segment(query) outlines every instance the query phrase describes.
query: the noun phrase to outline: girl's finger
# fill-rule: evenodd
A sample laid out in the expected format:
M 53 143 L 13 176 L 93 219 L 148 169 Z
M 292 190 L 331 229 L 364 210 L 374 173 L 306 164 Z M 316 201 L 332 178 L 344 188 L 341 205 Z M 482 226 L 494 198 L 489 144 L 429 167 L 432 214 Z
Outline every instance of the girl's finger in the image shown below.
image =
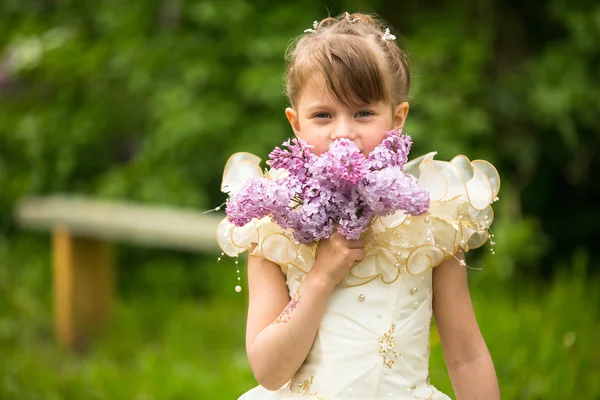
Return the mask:
M 354 249 L 360 249 L 364 248 L 365 244 L 365 242 L 363 239 L 359 239 L 357 240 L 347 240 L 348 247 Z

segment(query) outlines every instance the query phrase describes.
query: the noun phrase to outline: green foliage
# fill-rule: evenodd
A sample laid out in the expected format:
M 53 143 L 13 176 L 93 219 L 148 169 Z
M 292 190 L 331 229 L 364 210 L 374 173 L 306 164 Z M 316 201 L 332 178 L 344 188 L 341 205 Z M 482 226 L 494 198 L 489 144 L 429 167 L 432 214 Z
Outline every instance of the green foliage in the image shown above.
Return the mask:
M 599 255 L 593 234 L 600 223 L 600 215 L 596 211 L 600 193 L 594 183 L 593 172 L 600 167 L 600 117 L 594 107 L 600 87 L 600 72 L 597 67 L 600 50 L 595 44 L 600 34 L 600 6 L 593 2 L 572 2 L 554 0 L 545 2 L 480 2 L 460 1 L 447 5 L 426 7 L 411 1 L 406 13 L 394 3 L 386 3 L 383 13 L 407 34 L 406 45 L 413 63 L 413 106 L 406 130 L 414 136 L 416 153 L 437 149 L 444 159 L 462 152 L 471 157 L 489 159 L 499 168 L 502 179 L 501 202 L 510 202 L 510 213 L 496 212 L 498 218 L 507 218 L 522 229 L 531 229 L 522 239 L 539 256 L 521 263 L 523 267 L 548 274 L 557 265 L 556 260 L 566 260 L 582 245 L 595 255 Z M 524 224 L 521 219 L 532 217 L 537 222 Z M 522 251 L 515 248 L 514 259 Z
M 419 3 L 373 2 L 366 9 L 360 1 L 325 4 L 312 0 L 273 4 L 265 1 L 217 0 L 171 2 L 139 0 L 125 3 L 110 1 L 92 6 L 81 3 L 4 2 L 5 17 L 0 24 L 0 153 L 0 233 L 12 232 L 11 208 L 19 197 L 29 194 L 64 192 L 207 209 L 225 199 L 218 191 L 222 168 L 228 156 L 236 151 L 250 151 L 262 156 L 292 133 L 282 112 L 286 104 L 282 82 L 285 46 L 315 19 L 349 9 L 380 13 L 401 29 L 399 37 L 411 59 L 413 80 L 412 111 L 405 130 L 415 138 L 414 155 L 436 149 L 445 160 L 459 153 L 492 161 L 500 170 L 503 181 L 500 197 L 513 204 L 509 214 L 496 214 L 524 231 L 523 244 L 540 240 L 551 245 L 534 245 L 535 257 L 525 259 L 527 269 L 553 269 L 552 259 L 566 259 L 581 244 L 598 256 L 592 233 L 600 221 L 593 209 L 598 193 L 589 179 L 598 162 L 600 120 L 594 106 L 598 90 L 597 49 L 599 7 L 592 2 L 573 5 L 565 0 L 548 1 L 533 9 L 521 2 L 496 4 L 463 1 L 441 6 L 424 6 Z M 557 213 L 546 199 L 554 199 L 570 213 L 570 224 L 565 225 L 563 212 Z M 507 255 L 513 259 L 524 250 L 516 248 Z M 526 224 L 524 217 L 538 222 Z
M 7 17 L 0 25 L 4 46 L 0 76 L 0 186 L 0 227 L 3 232 L 11 231 L 10 208 L 22 195 L 62 191 L 147 202 L 208 208 L 224 199 L 217 191 L 221 170 L 227 157 L 235 151 L 250 151 L 262 156 L 291 133 L 283 114 L 286 102 L 282 86 L 283 56 L 287 43 L 326 11 L 318 2 L 309 0 L 280 4 L 234 0 L 183 2 L 136 1 L 124 3 L 109 1 L 93 7 L 74 3 L 42 7 L 34 3 L 6 3 Z M 599 117 L 593 106 L 600 81 L 595 63 L 598 53 L 595 39 L 600 35 L 596 21 L 600 8 L 594 4 L 573 6 L 563 0 L 554 0 L 546 5 L 547 14 L 523 12 L 521 3 L 498 6 L 461 2 L 443 8 L 373 3 L 367 11 L 378 11 L 401 28 L 413 66 L 412 112 L 405 130 L 415 136 L 415 154 L 437 149 L 443 159 L 462 152 L 472 157 L 489 159 L 500 168 L 505 190 L 511 192 L 510 200 L 522 205 L 512 215 L 499 215 L 517 224 L 524 214 L 541 220 L 540 228 L 529 232 L 528 238 L 548 232 L 548 241 L 558 240 L 568 251 L 563 255 L 546 246 L 543 261 L 552 256 L 566 257 L 582 243 L 595 252 L 590 233 L 600 217 L 592 217 L 590 174 L 597 163 Z M 573 213 L 576 229 L 564 227 L 545 199 L 554 197 L 579 211 Z M 529 36 L 530 21 L 545 29 Z M 342 6 L 361 9 L 359 2 L 348 2 Z M 331 4 L 330 9 L 334 14 L 346 8 Z

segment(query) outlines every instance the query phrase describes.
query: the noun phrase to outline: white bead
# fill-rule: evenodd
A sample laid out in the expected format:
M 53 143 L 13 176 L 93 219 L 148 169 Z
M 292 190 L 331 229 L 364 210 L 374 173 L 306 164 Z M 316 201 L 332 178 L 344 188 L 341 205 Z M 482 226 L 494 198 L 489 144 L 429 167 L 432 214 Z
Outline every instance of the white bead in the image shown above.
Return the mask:
M 388 394 L 389 397 L 392 397 L 393 395 L 390 391 Z
M 241 277 L 238 277 L 237 280 L 240 281 L 241 279 Z
M 241 273 L 240 272 L 239 268 L 238 270 L 236 270 L 237 273 Z
M 398 257 L 402 256 L 402 254 L 399 250 L 397 253 L 396 251 L 396 256 L 398 256 Z
M 404 316 L 404 311 L 400 311 L 400 316 Z
M 401 264 L 399 263 L 395 263 L 395 267 L 398 268 L 400 268 Z
M 235 287 L 235 291 L 237 292 L 241 292 L 242 289 L 240 285 L 238 285 Z
M 430 218 L 429 217 L 425 217 L 424 220 L 425 223 L 429 223 L 430 222 Z
M 361 293 L 358 297 L 359 301 L 363 302 L 364 300 L 365 302 L 365 295 Z
M 350 396 L 352 393 L 352 388 L 348 388 L 347 392 Z
M 418 289 L 417 287 L 413 287 L 411 290 L 411 294 L 413 294 L 417 293 Z
M 296 275 L 295 278 L 296 281 L 301 281 L 302 279 L 300 275 Z
M 220 206 L 219 206 L 214 209 L 217 211 L 221 210 L 220 209 Z
M 407 388 L 406 390 L 406 394 L 411 394 L 411 392 L 412 392 L 410 388 Z
M 413 306 L 415 309 L 418 308 L 419 304 L 419 302 L 415 301 L 417 302 L 414 302 Z
M 366 381 L 366 386 L 370 386 L 371 385 L 371 381 L 369 380 Z
M 459 263 L 461 266 L 466 266 L 466 264 L 465 260 L 460 260 Z
M 410 225 L 411 222 L 410 219 L 407 219 L 405 223 L 406 225 Z
M 460 240 L 460 244 L 464 246 L 465 244 L 465 240 Z
M 431 240 L 431 237 L 427 237 L 426 240 L 428 242 L 432 241 Z

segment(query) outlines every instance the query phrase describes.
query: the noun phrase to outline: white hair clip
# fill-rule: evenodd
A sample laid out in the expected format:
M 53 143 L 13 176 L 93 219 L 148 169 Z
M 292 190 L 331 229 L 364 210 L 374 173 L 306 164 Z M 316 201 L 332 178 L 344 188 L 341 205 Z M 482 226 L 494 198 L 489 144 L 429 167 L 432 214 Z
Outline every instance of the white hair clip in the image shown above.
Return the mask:
M 313 27 L 311 28 L 305 29 L 304 32 L 306 33 L 308 32 L 315 33 L 318 26 L 318 22 L 316 21 L 313 22 Z
M 347 11 L 345 14 L 345 16 L 346 18 L 349 23 L 353 23 L 358 21 L 361 19 L 357 17 L 358 18 L 350 19 L 350 15 Z
M 384 35 L 382 37 L 383 40 L 396 40 L 396 36 L 390 33 L 390 29 L 388 28 L 386 28 Z

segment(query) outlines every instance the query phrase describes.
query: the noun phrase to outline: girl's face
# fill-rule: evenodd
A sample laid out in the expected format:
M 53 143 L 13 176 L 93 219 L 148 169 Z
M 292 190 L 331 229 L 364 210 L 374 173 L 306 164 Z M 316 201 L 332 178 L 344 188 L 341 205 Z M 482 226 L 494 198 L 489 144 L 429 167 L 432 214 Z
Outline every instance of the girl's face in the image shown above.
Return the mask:
M 347 138 L 353 141 L 363 155 L 368 156 L 370 152 L 386 138 L 385 132 L 394 129 L 401 129 L 405 122 L 409 107 L 408 103 L 404 102 L 395 107 L 388 103 L 381 102 L 370 104 L 365 104 L 355 108 L 350 108 L 342 105 L 334 100 L 327 90 L 324 79 L 320 76 L 308 80 L 301 93 L 295 109 L 287 108 L 286 115 L 297 137 L 304 140 L 314 147 L 310 150 L 315 154 L 319 155 L 328 150 L 330 144 L 336 139 Z

